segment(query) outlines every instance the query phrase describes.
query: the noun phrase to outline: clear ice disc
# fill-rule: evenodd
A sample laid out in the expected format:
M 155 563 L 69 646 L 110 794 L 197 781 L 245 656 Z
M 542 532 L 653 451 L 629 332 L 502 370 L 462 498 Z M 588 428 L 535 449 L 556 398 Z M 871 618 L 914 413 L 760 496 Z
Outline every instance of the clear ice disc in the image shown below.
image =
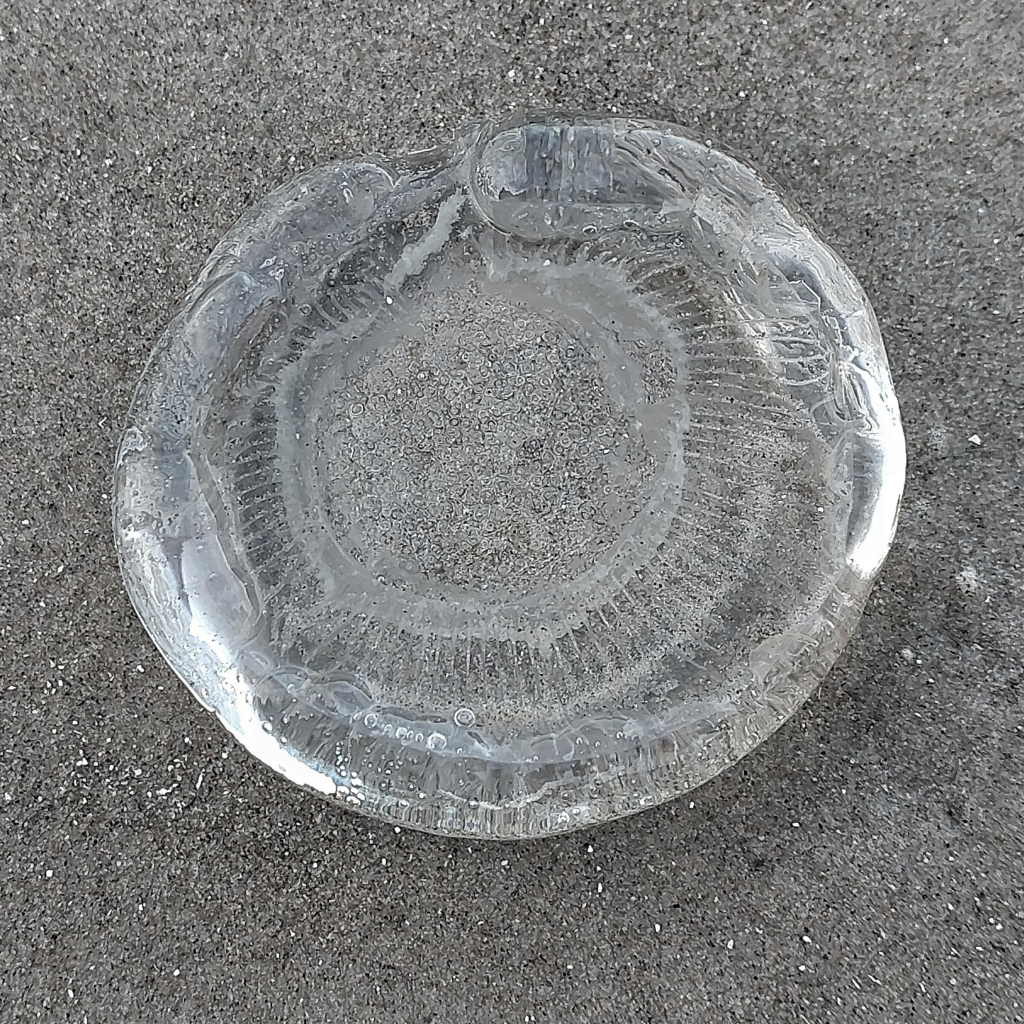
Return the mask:
M 671 125 L 618 118 L 527 116 L 503 124 L 473 123 L 449 145 L 394 160 L 343 160 L 304 174 L 260 202 L 217 247 L 154 352 L 138 388 L 116 465 L 115 531 L 125 582 L 143 623 L 179 677 L 253 754 L 290 779 L 349 807 L 429 831 L 499 838 L 545 836 L 636 811 L 700 785 L 764 740 L 813 692 L 850 635 L 893 536 L 904 474 L 904 441 L 884 351 L 871 306 L 849 270 L 761 175 Z

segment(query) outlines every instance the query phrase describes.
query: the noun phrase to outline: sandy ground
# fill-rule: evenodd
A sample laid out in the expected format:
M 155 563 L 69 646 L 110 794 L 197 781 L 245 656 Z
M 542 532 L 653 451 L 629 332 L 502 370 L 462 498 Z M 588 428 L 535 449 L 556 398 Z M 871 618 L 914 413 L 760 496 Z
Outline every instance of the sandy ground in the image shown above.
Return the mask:
M 1024 1021 L 1024 849 L 1021 566 L 1024 281 L 1024 33 L 1016 0 L 926 3 L 507 3 L 162 5 L 57 1 L 0 12 L 0 684 L 0 1019 L 6 1021 L 619 1022 Z M 153 341 L 214 243 L 245 207 L 296 172 L 345 152 L 401 150 L 448 134 L 459 121 L 534 105 L 672 118 L 756 160 L 785 186 L 857 272 L 876 305 L 905 417 L 910 467 L 901 530 L 857 635 L 815 699 L 765 746 L 703 789 L 644 815 L 553 841 L 485 846 L 396 830 L 331 808 L 275 777 L 236 746 L 172 676 L 131 611 L 116 569 L 108 517 L 111 462 L 130 396 Z

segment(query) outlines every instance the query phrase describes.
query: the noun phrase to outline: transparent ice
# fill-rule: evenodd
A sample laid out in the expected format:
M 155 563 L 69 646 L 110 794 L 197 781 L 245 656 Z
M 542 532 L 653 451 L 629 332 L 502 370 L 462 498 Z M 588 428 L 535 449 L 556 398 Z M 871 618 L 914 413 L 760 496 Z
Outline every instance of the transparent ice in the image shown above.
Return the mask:
M 362 811 L 431 831 L 498 837 L 547 835 L 638 810 L 705 782 L 771 734 L 812 693 L 850 635 L 891 541 L 904 477 L 904 443 L 883 347 L 869 302 L 847 268 L 761 176 L 671 125 L 622 119 L 542 116 L 467 126 L 451 145 L 393 160 L 344 160 L 301 175 L 246 214 L 218 246 L 155 350 L 137 392 L 117 462 L 115 530 L 127 588 L 144 624 L 175 671 L 252 753 L 297 783 Z

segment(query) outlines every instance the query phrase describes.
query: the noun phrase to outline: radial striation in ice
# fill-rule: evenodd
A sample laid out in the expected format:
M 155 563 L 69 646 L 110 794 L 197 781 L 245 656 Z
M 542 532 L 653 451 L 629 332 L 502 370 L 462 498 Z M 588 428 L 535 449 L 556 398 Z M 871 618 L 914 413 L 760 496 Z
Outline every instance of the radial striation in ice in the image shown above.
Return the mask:
M 216 249 L 153 354 L 136 395 L 116 465 L 115 530 L 125 581 L 142 621 L 175 671 L 251 752 L 290 779 L 354 808 L 427 830 L 502 838 L 550 834 L 639 810 L 705 782 L 771 734 L 812 693 L 848 638 L 892 539 L 904 475 L 904 442 L 882 342 L 868 301 L 848 269 L 760 175 L 671 125 L 624 119 L 544 116 L 468 126 L 451 145 L 392 161 L 346 160 L 301 175 L 246 214 Z

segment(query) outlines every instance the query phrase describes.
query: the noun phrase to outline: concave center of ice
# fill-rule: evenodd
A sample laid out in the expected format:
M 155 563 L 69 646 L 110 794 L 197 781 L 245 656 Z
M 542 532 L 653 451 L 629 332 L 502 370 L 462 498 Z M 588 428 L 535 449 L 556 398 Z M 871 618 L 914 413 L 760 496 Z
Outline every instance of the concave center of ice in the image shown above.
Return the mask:
M 374 336 L 328 394 L 322 443 L 327 515 L 337 535 L 357 538 L 369 565 L 452 586 L 515 597 L 570 581 L 591 569 L 644 511 L 670 454 L 664 433 L 668 418 L 679 420 L 683 409 L 670 353 L 647 324 L 595 317 L 601 280 L 576 276 L 541 290 L 528 273 L 510 273 L 494 281 L 481 274 L 436 274 L 411 305 L 380 322 Z

